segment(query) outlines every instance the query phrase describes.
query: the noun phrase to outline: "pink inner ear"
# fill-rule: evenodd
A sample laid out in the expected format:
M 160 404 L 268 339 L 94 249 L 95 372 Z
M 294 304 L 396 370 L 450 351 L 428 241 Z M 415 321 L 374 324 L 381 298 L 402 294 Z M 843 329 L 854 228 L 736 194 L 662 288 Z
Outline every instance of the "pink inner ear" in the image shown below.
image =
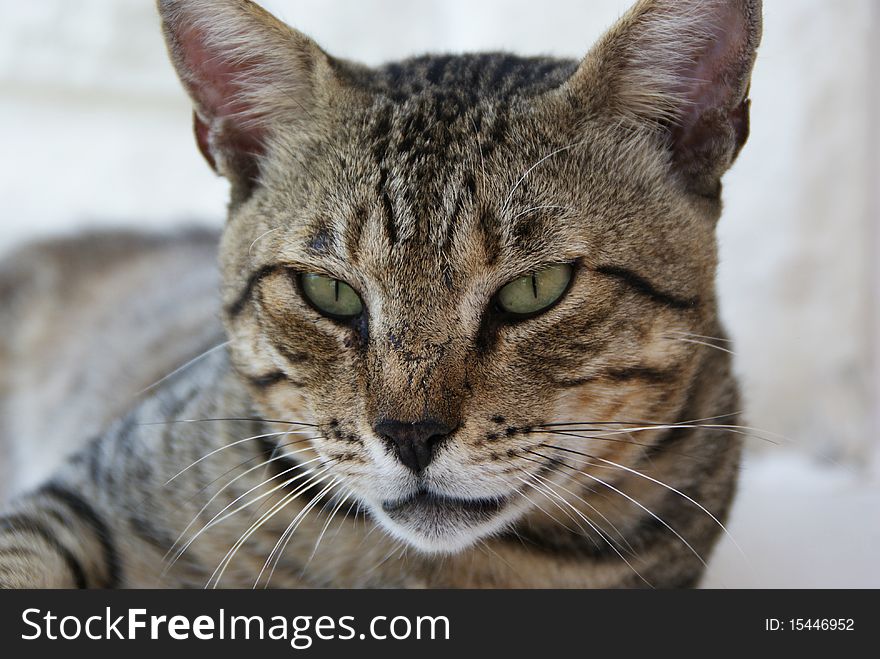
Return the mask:
M 729 7 L 726 12 L 720 12 L 715 16 L 716 22 L 709 27 L 709 38 L 706 47 L 694 56 L 694 64 L 684 67 L 680 72 L 681 85 L 676 91 L 687 103 L 682 109 L 680 126 L 685 131 L 697 123 L 705 112 L 716 109 L 735 110 L 743 99 L 733 97 L 738 91 L 742 54 L 745 50 L 748 38 L 747 26 L 742 11 Z
M 194 114 L 194 132 L 199 149 L 213 170 L 228 176 L 233 169 L 248 178 L 256 176 L 254 157 L 262 153 L 265 130 L 260 121 L 262 114 L 253 99 L 249 98 L 242 81 L 253 80 L 260 63 L 257 55 L 247 59 L 239 58 L 228 51 L 206 47 L 206 32 L 196 27 L 186 27 L 179 32 L 178 42 L 187 74 L 186 83 L 199 108 Z
M 251 123 L 258 115 L 253 104 L 247 101 L 241 81 L 257 70 L 259 63 L 256 59 L 244 60 L 220 49 L 209 49 L 206 45 L 206 33 L 196 27 L 186 27 L 179 34 L 179 44 L 183 52 L 185 65 L 190 74 L 187 81 L 192 93 L 197 100 L 206 121 L 212 124 L 214 120 L 228 118 L 239 118 L 241 123 Z

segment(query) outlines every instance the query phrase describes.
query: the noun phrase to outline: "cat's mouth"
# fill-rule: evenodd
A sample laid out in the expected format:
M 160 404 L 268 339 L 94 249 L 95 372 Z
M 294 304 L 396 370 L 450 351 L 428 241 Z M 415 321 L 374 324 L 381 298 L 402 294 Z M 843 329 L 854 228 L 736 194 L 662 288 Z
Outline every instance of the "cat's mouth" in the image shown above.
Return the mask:
M 411 496 L 391 501 L 387 500 L 382 503 L 382 510 L 392 518 L 401 514 L 407 515 L 412 513 L 426 515 L 467 515 L 474 521 L 481 517 L 488 519 L 495 516 L 505 505 L 510 497 L 503 497 L 468 499 L 452 497 L 435 493 L 425 489 L 421 489 Z
M 428 553 L 453 553 L 471 545 L 478 539 L 496 530 L 499 525 L 503 525 L 512 495 L 487 498 L 465 498 L 453 497 L 419 488 L 414 494 L 397 499 L 382 501 L 376 515 L 389 532 Z

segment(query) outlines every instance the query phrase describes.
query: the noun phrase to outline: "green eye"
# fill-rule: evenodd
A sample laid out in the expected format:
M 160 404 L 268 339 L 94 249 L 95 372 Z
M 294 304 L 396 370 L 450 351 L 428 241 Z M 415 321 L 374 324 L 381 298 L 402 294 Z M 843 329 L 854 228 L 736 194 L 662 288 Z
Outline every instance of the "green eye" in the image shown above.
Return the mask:
M 359 316 L 363 310 L 363 303 L 358 295 L 351 286 L 340 280 L 317 274 L 301 274 L 300 279 L 301 288 L 305 297 L 317 310 L 332 318 L 339 319 L 349 319 Z
M 567 288 L 572 276 L 572 266 L 568 264 L 557 264 L 517 279 L 502 287 L 497 295 L 497 304 L 502 311 L 516 315 L 525 316 L 537 313 L 549 307 L 562 297 Z

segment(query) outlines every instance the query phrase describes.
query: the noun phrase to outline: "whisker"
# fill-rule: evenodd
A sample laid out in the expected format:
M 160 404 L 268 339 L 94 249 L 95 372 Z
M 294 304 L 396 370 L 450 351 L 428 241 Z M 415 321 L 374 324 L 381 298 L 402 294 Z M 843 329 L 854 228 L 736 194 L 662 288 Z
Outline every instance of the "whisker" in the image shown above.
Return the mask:
M 406 544 L 400 540 L 394 539 L 394 543 L 390 551 L 379 562 L 369 569 L 364 572 L 362 576 L 366 577 L 370 576 L 390 560 L 398 555 L 405 556 Z M 374 524 L 373 529 L 378 528 Z
M 563 432 L 589 432 L 597 434 L 583 438 L 588 439 L 600 438 L 610 442 L 609 435 L 614 435 L 665 429 L 705 429 L 739 435 L 749 439 L 755 439 L 778 446 L 782 444 L 790 445 L 800 450 L 807 450 L 808 455 L 815 455 L 798 440 L 781 433 L 746 425 L 703 423 L 705 421 L 712 421 L 740 415 L 742 411 L 669 424 L 641 420 L 625 421 L 554 422 L 536 425 L 533 430 L 544 428 L 553 428 Z M 853 467 L 840 460 L 823 455 L 823 459 L 853 475 L 858 473 Z M 628 426 L 619 430 L 597 427 L 602 425 L 609 426 Z M 632 427 L 632 424 L 640 424 L 640 427 Z
M 305 570 L 314 558 L 317 553 L 319 546 L 327 531 L 333 519 L 347 500 L 353 496 L 353 492 L 348 489 L 348 493 L 341 499 L 332 510 L 330 515 L 327 520 L 320 533 L 308 560 L 303 568 L 303 573 Z
M 547 210 L 551 209 L 566 210 L 572 212 L 576 212 L 575 208 L 569 206 L 553 205 L 542 205 L 538 206 L 534 206 L 521 211 L 509 219 L 509 221 L 513 221 L 526 214 L 539 210 Z
M 528 501 L 537 507 L 555 523 L 559 524 L 572 533 L 578 534 L 579 532 L 589 539 L 598 550 L 599 544 L 594 537 L 591 536 L 581 522 L 570 512 L 560 504 L 556 497 L 550 492 L 537 480 L 531 481 L 518 476 L 518 480 L 544 497 L 561 511 L 578 526 L 577 530 L 560 523 L 558 519 L 539 506 L 531 499 L 526 497 Z M 535 475 L 525 470 L 520 470 L 532 480 Z
M 290 455 L 311 449 L 307 447 L 289 454 L 281 454 L 275 455 L 279 449 L 285 449 L 310 440 L 310 437 L 305 437 L 294 441 L 275 444 L 272 448 L 266 450 L 260 451 L 255 455 L 240 463 L 228 469 L 218 476 L 200 487 L 196 492 L 186 499 L 187 503 L 191 503 L 196 497 L 203 493 L 212 485 L 221 479 L 233 472 L 256 460 L 263 458 L 268 455 L 273 457 L 264 460 L 252 469 L 257 469 L 267 466 L 277 460 L 282 459 Z M 217 492 L 218 494 L 242 476 L 253 470 L 249 469 L 243 474 L 235 478 Z
M 278 231 L 282 227 L 277 227 L 266 231 L 259 235 L 250 245 L 248 249 L 248 255 L 251 255 L 253 249 L 257 242 L 258 242 L 263 238 L 269 235 L 274 232 Z
M 485 539 L 478 539 L 476 546 L 486 553 L 487 553 L 502 563 L 514 573 L 517 573 L 516 568 L 506 559 L 491 547 Z
M 670 485 L 630 467 L 597 456 L 567 448 L 563 446 L 555 446 L 551 444 L 541 444 L 546 448 L 562 451 L 608 464 L 615 468 L 625 471 L 663 487 L 693 504 L 709 517 L 724 532 L 747 562 L 750 562 L 748 557 L 721 521 L 710 511 L 698 501 Z M 602 465 L 591 463 L 584 463 L 591 467 L 602 467 Z
M 307 481 L 283 497 L 266 512 L 242 534 L 223 558 L 208 580 L 206 587 L 209 587 L 213 580 L 213 587 L 217 588 L 226 570 L 240 547 L 264 524 L 293 501 L 303 492 L 310 488 L 314 480 L 325 474 L 328 469 L 324 468 Z
M 136 393 L 134 397 L 138 397 L 151 390 L 199 361 L 209 355 L 229 345 L 232 341 L 228 340 L 210 348 L 172 371 L 152 384 Z
M 542 435 L 552 435 L 577 438 L 597 441 L 602 442 L 614 442 L 638 446 L 646 448 L 653 448 L 654 445 L 637 442 L 633 440 L 626 440 L 609 438 L 605 437 L 600 434 L 590 435 L 580 433 L 566 430 L 556 430 L 552 431 L 546 430 L 534 430 L 526 432 L 527 434 Z M 669 450 L 665 450 L 669 454 L 697 461 L 706 461 L 708 458 L 700 456 L 695 456 L 688 454 Z
M 263 588 L 268 588 L 275 571 L 280 562 L 284 552 L 290 540 L 299 526 L 306 516 L 323 497 L 328 492 L 335 488 L 340 481 L 336 476 L 321 491 L 314 495 L 293 519 L 279 538 L 275 546 L 268 556 L 255 581 L 253 588 L 256 588 L 274 555 L 275 559 Z M 320 479 L 315 485 L 323 483 L 325 479 Z
M 248 495 L 271 482 L 320 459 L 317 457 L 286 469 L 256 485 L 237 497 L 218 512 L 176 552 L 174 558 L 164 571 L 166 572 L 179 559 L 199 536 L 210 528 L 219 524 L 241 511 L 270 496 L 275 492 L 288 486 L 294 482 L 314 472 L 314 469 L 310 469 L 273 487 L 266 492 L 255 497 L 243 505 L 224 515 L 227 510 Z M 210 500 L 193 518 L 166 554 L 163 560 L 167 560 L 168 556 L 180 542 L 187 531 L 195 522 L 211 502 Z M 259 465 L 255 468 L 263 467 Z
M 306 482 L 302 484 L 293 492 L 283 497 L 281 501 L 268 511 L 243 534 L 239 539 L 236 544 L 224 558 L 225 562 L 215 581 L 214 586 L 216 588 L 226 569 L 231 563 L 237 552 L 249 538 L 255 532 L 269 519 L 285 508 L 302 494 L 325 480 L 323 476 L 327 473 L 327 469 L 324 469 Z
M 705 335 L 697 334 L 689 332 L 679 331 L 670 331 L 666 334 L 671 334 L 684 336 L 711 341 L 721 342 L 726 343 L 733 343 L 730 339 L 726 338 L 716 337 Z
M 637 420 L 621 420 L 605 421 L 593 420 L 586 422 L 560 422 L 539 424 L 534 427 L 543 427 L 592 424 L 593 425 L 631 425 L 638 426 L 642 425 L 646 426 L 655 425 L 671 425 L 666 422 L 655 422 L 643 419 Z M 726 418 L 739 416 L 743 413 L 742 410 L 714 416 L 685 420 L 676 423 L 687 424 L 695 424 L 710 421 L 715 421 Z
M 178 419 L 174 420 L 143 422 L 139 422 L 135 425 L 143 426 L 183 424 L 207 422 L 256 422 L 270 424 L 276 424 L 309 427 L 317 427 L 317 424 L 309 423 L 298 421 L 267 419 L 258 417 L 214 417 L 212 418 Z
M 681 534 L 655 513 L 638 501 L 629 495 L 601 479 L 583 470 L 575 470 L 579 473 L 599 483 L 609 489 L 619 494 L 644 511 L 674 534 L 694 555 L 701 563 L 704 567 L 708 567 L 705 561 L 702 557 Z M 551 459 L 547 456 L 531 451 L 528 451 L 545 459 Z M 596 456 L 587 456 L 591 458 Z M 596 465 L 587 465 L 591 467 Z
M 727 348 L 713 344 L 709 342 L 700 340 L 680 337 L 668 337 L 677 341 L 709 347 L 734 356 L 737 356 L 735 352 Z
M 588 507 L 602 518 L 617 534 L 623 542 L 631 555 L 635 555 L 635 551 L 621 531 L 600 511 L 582 497 L 559 483 L 553 484 L 574 497 Z M 536 477 L 548 483 L 553 483 L 551 480 L 538 474 L 532 474 Z
M 263 480 L 240 495 L 227 504 L 208 521 L 187 543 L 187 547 L 202 533 L 215 525 L 220 523 L 234 514 L 250 506 L 281 488 L 286 487 L 300 477 L 295 477 L 288 480 L 260 495 L 218 520 L 224 512 L 251 493 L 279 478 L 287 474 L 303 467 L 320 459 L 316 458 L 299 463 Z M 273 461 L 285 458 L 309 449 L 305 448 L 293 452 L 277 456 L 250 468 L 230 481 L 219 490 L 205 503 L 181 532 L 176 540 L 166 553 L 165 560 L 178 545 L 186 533 L 216 498 L 236 481 L 251 472 L 264 467 Z M 177 558 L 186 550 L 185 546 L 177 555 Z
M 264 438 L 297 434 L 310 434 L 314 431 L 287 430 L 289 431 L 281 431 L 256 435 L 238 440 L 215 449 L 199 458 L 167 480 L 165 484 L 166 486 L 178 477 L 196 465 L 219 452 L 246 442 Z M 312 438 L 308 436 L 306 439 Z
M 505 201 L 501 208 L 499 215 L 503 215 L 508 207 L 510 201 L 514 193 L 532 171 L 544 162 L 558 154 L 576 147 L 582 145 L 584 141 L 578 141 L 557 149 L 553 151 L 541 158 L 528 168 L 512 187 L 509 192 Z
M 274 550 L 275 554 L 275 561 L 270 571 L 263 588 L 268 588 L 276 569 L 277 569 L 285 550 L 299 527 L 308 514 L 318 503 L 326 495 L 334 490 L 342 481 L 338 477 L 334 477 L 322 490 L 312 497 L 309 501 L 291 522 L 278 540 Z M 260 582 L 260 578 L 272 557 L 272 553 L 270 553 L 254 584 L 255 589 Z M 300 574 L 305 574 L 305 567 L 302 573 Z M 277 544 L 281 544 L 280 549 Z
M 584 432 L 590 432 L 595 430 L 604 432 L 609 429 L 595 429 L 591 428 L 587 430 L 582 429 L 574 430 L 570 430 L 563 428 L 558 430 L 547 430 L 535 429 L 524 431 L 524 434 L 550 434 L 588 439 L 593 439 L 607 442 L 620 443 L 645 447 L 646 448 L 651 448 L 652 444 L 645 444 L 631 440 L 608 438 L 600 434 L 591 435 L 581 434 Z M 629 434 L 625 431 L 620 431 L 612 430 L 611 433 L 616 434 Z
M 560 520 L 532 499 L 524 492 L 520 490 L 520 495 L 555 523 L 572 533 L 577 534 L 578 530 L 572 528 Z M 579 527 L 580 531 L 585 533 L 585 531 L 576 518 L 575 518 L 551 498 L 547 499 L 564 513 Z M 529 482 L 517 476 L 519 480 L 536 491 L 541 495 L 541 491 Z M 525 470 L 521 469 L 522 473 L 530 474 Z M 518 490 L 520 488 L 513 488 Z
M 576 427 L 568 428 L 561 425 L 554 427 L 561 428 L 563 432 L 575 432 L 580 431 L 595 432 L 596 434 L 588 438 L 606 438 L 611 435 L 627 434 L 654 430 L 697 429 L 702 428 L 759 439 L 775 445 L 780 445 L 777 441 L 758 434 L 759 430 L 750 428 L 746 426 L 718 424 L 679 424 L 659 425 L 636 427 L 630 427 L 620 430 L 611 430 L 592 427 L 582 428 Z
M 378 527 L 378 524 L 372 523 L 363 535 L 361 539 L 356 548 L 356 550 L 360 550 L 364 545 L 367 539 L 375 532 Z M 367 523 L 370 518 L 365 515 L 364 517 L 365 529 L 367 524 Z
M 346 519 L 350 519 L 352 515 L 352 511 L 359 503 L 356 497 L 354 497 L 352 491 L 352 501 L 334 532 L 330 540 L 332 542 L 337 538 L 339 533 L 344 526 Z M 359 510 L 355 512 L 354 521 L 356 521 L 361 511 Z
M 594 532 L 598 534 L 602 539 L 606 541 L 611 548 L 626 565 L 649 587 L 653 589 L 653 586 L 623 555 L 609 537 L 581 512 L 551 487 L 546 487 L 547 491 L 552 494 L 567 505 L 587 523 Z
M 480 157 L 481 171 L 485 181 L 486 178 L 485 160 L 481 142 L 479 136 L 479 131 L 476 125 L 476 123 L 473 117 L 470 117 L 471 124 L 474 129 L 475 141 L 477 145 Z
M 713 522 L 718 525 L 725 535 L 729 538 L 743 558 L 751 565 L 748 557 L 744 551 L 724 524 L 710 511 L 704 506 L 694 499 L 685 493 L 670 485 L 632 468 L 617 463 L 600 457 L 595 457 L 600 461 L 608 464 L 638 476 L 663 487 L 688 501 L 695 506 L 712 519 Z

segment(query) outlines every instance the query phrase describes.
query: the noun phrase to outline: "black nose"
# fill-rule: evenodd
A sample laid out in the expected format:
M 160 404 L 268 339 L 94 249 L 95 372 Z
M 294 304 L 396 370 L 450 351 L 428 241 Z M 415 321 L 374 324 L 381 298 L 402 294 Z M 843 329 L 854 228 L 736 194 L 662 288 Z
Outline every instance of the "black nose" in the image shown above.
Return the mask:
M 374 424 L 374 430 L 389 446 L 403 464 L 414 472 L 419 473 L 429 465 L 433 458 L 438 447 L 455 429 L 443 423 L 432 420 L 426 420 L 414 422 L 404 422 L 392 419 L 385 419 Z

